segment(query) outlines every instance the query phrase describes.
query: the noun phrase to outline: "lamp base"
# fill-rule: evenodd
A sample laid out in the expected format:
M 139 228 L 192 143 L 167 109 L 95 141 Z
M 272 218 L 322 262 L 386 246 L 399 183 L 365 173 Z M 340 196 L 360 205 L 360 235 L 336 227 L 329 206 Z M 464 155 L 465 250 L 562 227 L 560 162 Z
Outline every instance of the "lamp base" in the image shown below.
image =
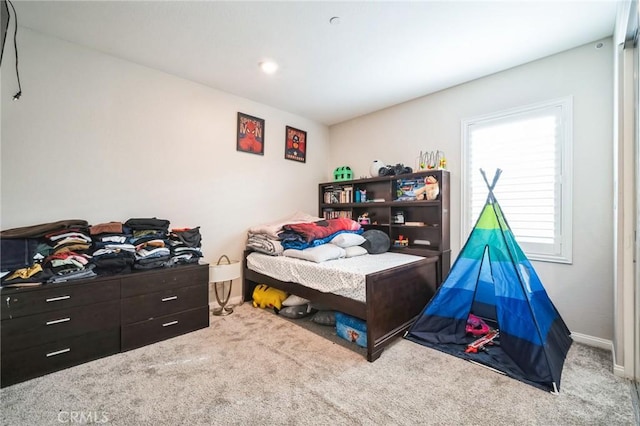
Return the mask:
M 231 307 L 218 307 L 220 308 L 215 308 L 211 311 L 213 315 L 220 316 L 225 316 L 230 314 L 233 313 L 233 308 Z

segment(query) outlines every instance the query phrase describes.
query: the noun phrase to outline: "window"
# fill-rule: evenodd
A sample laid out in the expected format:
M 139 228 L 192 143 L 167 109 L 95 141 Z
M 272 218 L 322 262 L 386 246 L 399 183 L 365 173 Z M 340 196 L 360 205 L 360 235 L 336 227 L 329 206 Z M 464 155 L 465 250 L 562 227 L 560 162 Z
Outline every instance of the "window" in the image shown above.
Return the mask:
M 479 170 L 484 170 L 490 183 L 496 169 L 501 168 L 503 172 L 495 188 L 494 193 L 517 240 L 529 259 L 565 263 L 572 263 L 571 209 L 572 205 L 571 186 L 572 98 L 555 100 L 474 118 L 462 121 L 463 158 L 462 173 L 463 210 L 462 215 L 462 239 L 466 240 L 486 201 L 488 190 Z

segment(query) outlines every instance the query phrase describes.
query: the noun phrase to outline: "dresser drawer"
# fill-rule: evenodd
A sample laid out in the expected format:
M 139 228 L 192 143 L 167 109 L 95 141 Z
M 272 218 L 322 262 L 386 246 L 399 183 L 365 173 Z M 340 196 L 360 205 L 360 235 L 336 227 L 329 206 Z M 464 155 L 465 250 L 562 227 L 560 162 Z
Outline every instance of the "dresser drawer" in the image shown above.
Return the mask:
M 176 288 L 122 299 L 121 308 L 121 323 L 125 325 L 164 316 L 175 313 L 208 305 L 208 284 L 201 284 L 193 286 Z
M 209 277 L 209 270 L 208 265 L 188 265 L 171 268 L 164 268 L 160 270 L 128 275 L 121 278 L 121 294 L 123 298 L 135 296 L 148 293 L 157 292 L 162 290 L 208 283 Z
M 46 285 L 41 289 L 28 290 L 0 293 L 1 301 L 0 314 L 2 319 L 15 318 L 90 304 L 104 301 L 120 299 L 120 279 L 103 280 L 78 284 L 59 286 L 55 284 Z
M 125 351 L 140 347 L 209 326 L 209 311 L 208 306 L 190 310 L 129 325 L 123 326 L 121 330 L 121 350 Z
M 1 386 L 4 387 L 49 373 L 70 367 L 78 364 L 114 354 L 119 352 L 120 336 L 120 329 L 116 327 L 111 329 L 80 336 L 62 339 L 56 341 L 22 350 L 18 350 L 3 354 L 1 358 Z
M 120 318 L 120 300 L 116 300 L 91 305 L 72 308 L 30 316 L 4 320 L 1 323 L 1 348 L 2 356 L 10 352 L 87 333 L 118 327 Z

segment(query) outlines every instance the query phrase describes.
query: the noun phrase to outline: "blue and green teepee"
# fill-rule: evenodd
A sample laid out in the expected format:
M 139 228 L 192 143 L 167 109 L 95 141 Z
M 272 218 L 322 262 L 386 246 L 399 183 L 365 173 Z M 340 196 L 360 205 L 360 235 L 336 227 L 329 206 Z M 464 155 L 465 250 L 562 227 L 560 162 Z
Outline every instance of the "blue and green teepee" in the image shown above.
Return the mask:
M 480 170 L 489 188 L 487 201 L 468 239 L 457 258 L 447 278 L 407 333 L 406 338 L 417 343 L 466 359 L 482 364 L 524 382 L 545 390 L 558 392 L 564 361 L 572 342 L 570 332 L 546 292 L 537 274 L 516 241 L 514 236 L 493 193 L 494 188 L 501 173 L 498 169 L 490 185 L 484 172 Z M 467 320 L 471 312 L 499 330 L 499 339 L 478 354 L 465 352 L 466 346 L 477 338 L 466 334 Z

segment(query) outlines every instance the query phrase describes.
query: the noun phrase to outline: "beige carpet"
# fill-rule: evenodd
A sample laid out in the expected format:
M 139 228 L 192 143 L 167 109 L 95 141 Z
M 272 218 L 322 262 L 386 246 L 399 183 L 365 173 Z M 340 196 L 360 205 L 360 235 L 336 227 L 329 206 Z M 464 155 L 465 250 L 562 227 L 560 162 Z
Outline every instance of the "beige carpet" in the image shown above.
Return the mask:
M 360 353 L 326 339 L 290 321 L 245 304 L 229 317 L 213 317 L 209 328 L 136 350 L 102 359 L 3 389 L 0 393 L 2 425 L 108 424 L 113 425 L 257 425 L 268 424 L 291 425 L 635 425 L 630 383 L 611 374 L 610 353 L 578 344 L 572 346 L 565 364 L 560 395 L 553 395 L 465 361 L 402 339 L 397 341 L 374 363 L 367 362 Z

